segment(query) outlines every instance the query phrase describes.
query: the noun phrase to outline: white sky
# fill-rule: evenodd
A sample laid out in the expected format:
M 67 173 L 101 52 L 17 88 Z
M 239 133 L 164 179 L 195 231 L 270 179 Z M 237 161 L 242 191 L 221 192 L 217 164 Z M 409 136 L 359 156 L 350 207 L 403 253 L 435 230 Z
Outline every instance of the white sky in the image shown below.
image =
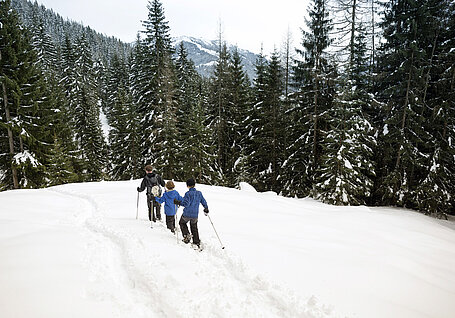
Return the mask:
M 253 0 L 162 0 L 166 18 L 171 29 L 171 36 L 181 36 L 185 35 L 204 38 L 209 40 L 218 38 L 219 23 L 221 22 L 224 39 L 230 44 L 235 44 L 242 48 L 258 53 L 262 43 L 266 54 L 270 53 L 275 47 L 280 48 L 285 40 L 288 28 L 292 35 L 293 47 L 300 46 L 301 36 L 300 28 L 305 26 L 304 20 L 309 0 L 285 0 L 275 1 Z M 114 36 L 126 42 L 134 42 L 138 30 L 143 30 L 141 22 L 147 18 L 147 6 L 148 0 L 37 0 L 42 4 L 58 13 L 62 16 L 89 26 L 97 31 L 110 36 Z

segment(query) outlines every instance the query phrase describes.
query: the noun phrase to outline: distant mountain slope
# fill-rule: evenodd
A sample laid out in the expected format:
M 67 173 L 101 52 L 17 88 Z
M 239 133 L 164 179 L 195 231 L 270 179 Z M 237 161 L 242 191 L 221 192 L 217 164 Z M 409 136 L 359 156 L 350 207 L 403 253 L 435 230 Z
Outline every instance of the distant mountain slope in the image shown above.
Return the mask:
M 74 40 L 84 32 L 90 44 L 95 58 L 108 61 L 114 52 L 127 58 L 134 43 L 125 43 L 112 36 L 107 36 L 77 22 L 65 19 L 51 9 L 37 3 L 26 0 L 12 0 L 13 9 L 17 10 L 23 21 L 27 27 L 33 27 L 33 19 L 38 16 L 44 24 L 46 32 L 50 35 L 55 44 L 61 46 L 65 39 L 65 32 Z M 218 44 L 217 40 L 210 40 L 210 41 L 188 36 L 182 36 L 173 39 L 176 48 L 182 41 L 188 52 L 188 57 L 195 63 L 198 73 L 206 77 L 212 76 L 215 63 L 218 58 Z M 255 69 L 254 65 L 258 55 L 238 47 L 238 51 L 243 60 L 244 68 L 251 81 L 255 76 Z M 228 51 L 233 52 L 235 45 L 228 45 Z
M 218 40 L 205 40 L 187 36 L 183 36 L 172 39 L 176 48 L 182 41 L 188 52 L 188 57 L 195 63 L 198 73 L 209 78 L 213 73 L 215 63 L 218 58 Z M 255 76 L 255 69 L 254 65 L 258 56 L 250 51 L 237 48 L 239 53 L 243 60 L 243 65 L 251 81 Z M 228 51 L 233 52 L 235 45 L 228 45 Z

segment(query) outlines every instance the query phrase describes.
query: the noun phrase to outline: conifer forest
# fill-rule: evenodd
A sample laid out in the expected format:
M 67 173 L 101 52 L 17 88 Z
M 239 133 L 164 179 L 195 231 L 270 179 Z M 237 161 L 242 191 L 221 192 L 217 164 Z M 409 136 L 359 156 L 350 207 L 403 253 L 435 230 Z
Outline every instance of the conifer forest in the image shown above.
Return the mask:
M 239 52 L 229 51 L 220 31 L 218 57 L 210 77 L 199 75 L 183 44 L 173 46 L 164 6 L 160 0 L 149 0 L 148 15 L 134 43 L 125 43 L 69 20 L 38 4 L 24 0 L 0 0 L 0 190 L 47 187 L 66 183 L 108 180 L 129 180 L 142 177 L 144 166 L 151 163 L 166 179 L 185 180 L 192 176 L 200 183 L 235 187 L 246 181 L 260 191 L 273 191 L 281 195 L 300 198 L 308 196 L 329 204 L 407 207 L 438 217 L 455 214 L 455 0 L 311 0 L 305 20 L 302 12 L 300 43 L 293 47 L 287 42 L 270 54 L 260 53 L 255 64 L 255 78 L 246 75 Z M 102 118 L 108 121 L 108 136 L 103 133 Z

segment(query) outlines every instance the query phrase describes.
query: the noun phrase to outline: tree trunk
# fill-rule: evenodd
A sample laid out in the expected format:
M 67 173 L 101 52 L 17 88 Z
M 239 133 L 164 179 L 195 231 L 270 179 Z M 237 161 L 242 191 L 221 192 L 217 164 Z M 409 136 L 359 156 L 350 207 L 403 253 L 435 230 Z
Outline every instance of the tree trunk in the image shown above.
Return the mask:
M 357 3 L 356 0 L 353 0 L 351 16 L 351 30 L 350 49 L 350 70 L 351 72 L 353 67 L 354 61 L 354 53 L 355 33 L 355 28 Z
M 401 129 L 404 133 L 405 124 L 406 122 L 407 110 L 409 99 L 409 94 L 412 76 L 412 69 L 414 56 L 414 52 L 412 52 L 411 59 L 411 64 L 409 69 L 409 73 L 407 81 L 407 86 L 406 93 L 403 110 L 403 115 L 402 120 Z M 396 164 L 396 169 L 398 169 L 400 164 L 401 154 L 401 149 L 398 149 L 398 154 Z
M 3 99 L 4 103 L 5 110 L 6 116 L 7 128 L 9 144 L 11 159 L 13 158 L 15 153 L 14 149 L 14 145 L 13 134 L 11 128 L 9 125 L 10 121 L 11 123 L 11 118 L 9 109 L 7 96 L 6 87 L 4 82 L 2 82 Z M 13 188 L 15 189 L 19 188 L 17 172 L 17 170 L 12 161 L 11 164 L 13 183 Z M 0 53 L 0 62 L 2 58 L 1 52 Z

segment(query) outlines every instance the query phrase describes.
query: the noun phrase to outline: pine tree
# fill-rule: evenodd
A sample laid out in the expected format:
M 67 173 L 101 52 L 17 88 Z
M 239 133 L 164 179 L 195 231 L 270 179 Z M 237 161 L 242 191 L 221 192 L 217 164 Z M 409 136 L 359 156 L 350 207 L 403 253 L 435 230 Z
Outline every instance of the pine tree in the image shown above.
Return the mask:
M 425 69 L 432 66 L 428 59 L 431 55 L 431 48 L 435 45 L 430 41 L 435 36 L 429 34 L 435 30 L 429 27 L 433 18 L 428 13 L 427 0 L 417 1 L 399 0 L 387 4 L 383 24 L 385 41 L 380 50 L 378 61 L 379 77 L 377 81 L 378 99 L 383 103 L 385 117 L 382 132 L 379 136 L 379 148 L 382 149 L 379 175 L 380 180 L 379 192 L 382 204 L 412 207 L 416 207 L 416 188 L 421 182 L 425 174 L 425 166 L 429 164 L 429 147 L 431 136 L 425 116 L 428 112 L 425 99 L 426 82 Z
M 246 145 L 246 152 L 248 153 L 247 162 L 249 181 L 253 186 L 258 187 L 260 186 L 259 180 L 260 162 L 261 157 L 260 150 L 262 146 L 262 141 L 260 137 L 260 132 L 262 128 L 262 111 L 263 103 L 266 98 L 266 94 L 267 90 L 266 86 L 267 82 L 266 71 L 268 63 L 261 49 L 261 51 L 255 63 L 255 67 L 256 77 L 253 82 L 253 104 L 248 114 L 248 119 L 246 127 L 248 137 Z
M 284 165 L 286 168 L 287 182 L 284 188 L 284 192 L 289 195 L 305 196 L 309 194 L 317 177 L 317 172 L 321 163 L 322 147 L 321 142 L 328 127 L 323 116 L 331 107 L 334 90 L 333 80 L 334 74 L 334 68 L 330 61 L 330 57 L 327 50 L 331 42 L 328 34 L 332 28 L 331 20 L 329 19 L 326 0 L 314 0 L 309 8 L 310 21 L 306 21 L 309 32 L 303 31 L 302 50 L 298 48 L 297 52 L 304 60 L 296 60 L 293 79 L 295 91 L 292 95 L 293 103 L 289 112 L 292 124 L 291 129 L 289 157 Z
M 233 117 L 229 107 L 230 105 L 230 90 L 229 92 L 230 80 L 229 71 L 230 55 L 227 49 L 226 43 L 220 42 L 220 47 L 219 56 L 215 66 L 214 76 L 211 79 L 211 98 L 210 103 L 213 108 L 209 110 L 210 114 L 209 118 L 210 122 L 209 124 L 212 128 L 214 133 L 214 138 L 217 150 L 217 164 L 222 174 L 223 184 L 228 185 L 229 180 L 229 176 L 232 170 L 232 166 L 230 166 L 232 153 L 231 148 L 232 142 L 231 128 L 229 125 L 229 120 Z
M 48 145 L 51 144 L 47 127 L 50 106 L 44 81 L 37 60 L 37 56 L 30 43 L 30 37 L 26 29 L 21 26 L 16 12 L 10 8 L 10 0 L 0 2 L 1 27 L 0 32 L 0 68 L 2 93 L 1 97 L 2 147 L 2 152 L 3 188 L 16 188 L 21 187 L 25 188 L 42 186 L 46 183 L 45 166 L 50 149 Z
M 183 134 L 185 137 L 182 143 L 182 147 L 185 151 L 186 156 L 183 161 L 184 178 L 193 177 L 201 183 L 212 184 L 218 184 L 221 180 L 222 173 L 217 165 L 216 147 L 213 138 L 212 130 L 207 121 L 207 113 L 208 103 L 207 99 L 209 87 L 201 78 L 197 90 L 198 94 L 197 98 L 197 102 L 188 112 L 185 117 L 184 123 L 185 127 Z
M 282 180 L 281 169 L 284 159 L 283 155 L 285 148 L 285 131 L 283 128 L 285 124 L 283 106 L 284 93 L 283 70 L 280 64 L 278 52 L 274 51 L 264 70 L 261 69 L 263 61 L 259 60 L 257 65 L 258 73 L 258 77 L 256 83 L 256 129 L 252 137 L 257 151 L 251 156 L 255 157 L 254 161 L 257 165 L 256 187 L 262 191 L 270 190 L 280 193 L 282 188 Z
M 352 29 L 350 45 L 346 47 L 348 59 L 345 68 L 338 77 L 338 90 L 332 107 L 327 113 L 329 129 L 323 141 L 323 153 L 320 171 L 320 177 L 315 186 L 317 195 L 316 197 L 327 203 L 347 205 L 358 205 L 367 203 L 373 191 L 373 178 L 375 173 L 373 155 L 376 143 L 374 136 L 375 131 L 369 119 L 367 108 L 371 103 L 368 92 L 369 76 L 368 78 L 369 60 L 367 55 L 366 34 L 365 30 L 360 23 L 356 28 Z M 355 10 L 351 16 L 355 17 Z
M 66 153 L 66 150 L 62 143 L 57 136 L 54 136 L 53 148 L 52 148 L 50 160 L 47 171 L 47 174 L 49 178 L 49 181 L 47 185 L 52 186 L 75 182 L 79 179 L 78 178 L 73 169 L 73 165 L 71 161 L 71 157 Z
M 199 94 L 200 90 L 199 87 L 201 80 L 196 70 L 193 62 L 188 58 L 188 54 L 182 41 L 177 50 L 176 68 L 177 82 L 178 87 L 176 97 L 178 105 L 177 116 L 178 120 L 177 124 L 178 134 L 178 147 L 179 151 L 174 155 L 178 158 L 179 164 L 182 168 L 180 173 L 177 173 L 175 177 L 183 180 L 189 176 L 194 176 L 193 164 L 197 164 L 198 157 L 194 155 L 194 151 L 192 143 L 193 135 L 195 128 L 192 126 L 198 124 L 198 119 L 194 120 L 194 115 L 199 115 L 203 116 L 203 113 L 199 114 L 193 114 L 200 103 L 202 99 Z
M 250 98 L 250 85 L 248 77 L 244 70 L 240 55 L 237 48 L 234 48 L 228 68 L 230 79 L 228 88 L 230 97 L 229 100 L 229 113 L 231 114 L 228 118 L 229 135 L 231 136 L 230 144 L 231 148 L 229 159 L 227 164 L 229 169 L 226 175 L 228 185 L 237 186 L 239 183 L 248 179 L 246 168 L 246 160 L 247 152 L 246 148 L 247 138 L 247 132 L 245 127 L 251 103 Z
M 455 177 L 455 148 L 453 142 L 455 138 L 455 53 L 453 49 L 455 45 L 455 4 L 451 4 L 447 1 L 429 1 L 427 6 L 432 18 L 427 27 L 432 28 L 427 37 L 432 41 L 429 66 L 426 70 L 426 81 L 424 98 L 431 114 L 427 117 L 432 135 L 431 150 L 423 181 L 419 185 L 416 192 L 418 208 L 426 213 L 445 218 L 445 213 L 455 213 L 455 188 L 452 181 Z
M 97 90 L 93 72 L 93 62 L 91 57 L 89 45 L 84 35 L 78 39 L 78 45 L 77 58 L 75 63 L 76 73 L 77 71 L 74 89 L 75 106 L 74 111 L 76 131 L 76 137 L 84 166 L 85 175 L 87 181 L 101 180 L 103 176 L 103 172 L 106 162 L 104 158 L 106 157 L 105 150 L 106 149 L 99 116 L 98 98 L 96 94 Z
M 133 104 L 131 95 L 125 87 L 120 87 L 117 95 L 115 99 L 115 103 L 111 112 L 111 116 L 116 119 L 110 123 L 111 129 L 109 133 L 109 138 L 111 151 L 112 173 L 114 180 L 127 180 L 139 177 L 138 172 L 140 152 L 138 146 L 139 139 L 138 132 L 138 122 L 137 113 Z
M 169 34 L 169 27 L 165 17 L 161 2 L 157 0 L 153 0 L 148 3 L 148 19 L 143 22 L 145 38 L 139 51 L 141 55 L 137 60 L 143 69 L 140 81 L 140 96 L 139 111 L 143 118 L 141 122 L 143 133 L 141 144 L 147 162 L 163 167 L 162 173 L 165 178 L 172 178 L 177 164 L 173 155 L 176 146 L 175 141 L 176 125 L 175 121 L 176 107 L 175 95 L 176 91 L 175 83 L 176 83 L 174 62 L 172 57 L 173 51 Z

